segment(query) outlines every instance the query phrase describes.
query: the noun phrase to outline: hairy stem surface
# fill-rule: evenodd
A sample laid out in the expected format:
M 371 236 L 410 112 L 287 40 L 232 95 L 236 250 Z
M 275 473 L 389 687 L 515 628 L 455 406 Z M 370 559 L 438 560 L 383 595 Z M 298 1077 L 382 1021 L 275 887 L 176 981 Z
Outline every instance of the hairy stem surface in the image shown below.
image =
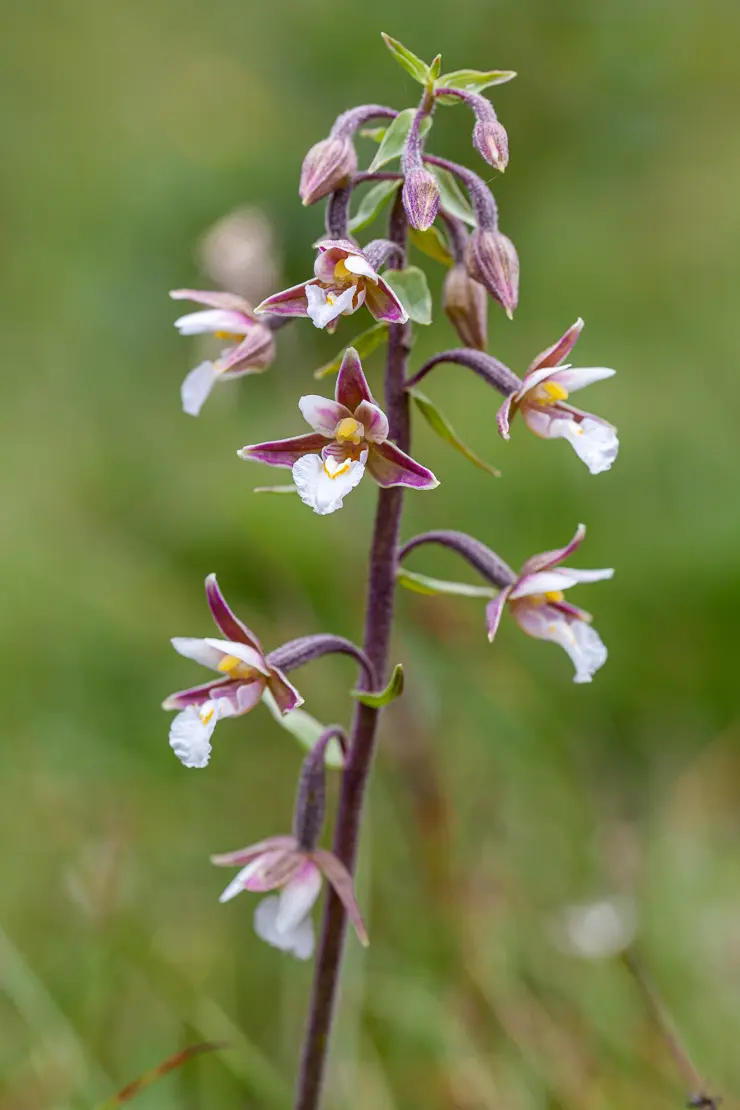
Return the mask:
M 327 896 L 295 1103 L 296 1110 L 318 1110 L 326 1066 L 332 1021 L 336 1003 L 346 932 L 346 914 L 338 897 L 330 887 Z M 394 610 L 398 544 L 403 503 L 403 487 L 393 487 L 379 492 L 370 556 L 364 639 L 364 649 L 381 685 L 386 681 Z M 349 751 L 343 776 L 333 844 L 334 853 L 353 875 L 355 869 L 364 798 L 373 760 L 379 716 L 378 710 L 359 704 L 356 708 Z M 385 404 L 390 426 L 390 436 L 405 452 L 410 444 L 410 423 L 405 378 L 409 347 L 409 328 L 407 324 L 390 326 L 385 386 Z M 400 269 L 405 257 L 407 225 L 400 194 L 396 199 L 390 219 L 389 238 L 398 245 L 400 258 L 392 262 Z

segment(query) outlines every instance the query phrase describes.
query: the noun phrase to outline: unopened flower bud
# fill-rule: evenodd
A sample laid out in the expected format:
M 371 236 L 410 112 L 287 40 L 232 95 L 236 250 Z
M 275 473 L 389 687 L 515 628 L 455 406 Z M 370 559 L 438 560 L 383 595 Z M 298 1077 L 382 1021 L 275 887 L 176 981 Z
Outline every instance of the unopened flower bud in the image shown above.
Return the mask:
M 487 300 L 485 288 L 469 275 L 464 264 L 457 263 L 449 269 L 444 282 L 443 293 L 443 306 L 445 313 L 466 347 L 470 347 L 483 351 L 487 344 Z
M 518 302 L 519 266 L 517 252 L 511 240 L 497 230 L 479 228 L 471 236 L 466 247 L 465 261 L 469 275 L 485 287 L 491 296 L 501 304 L 510 319 Z
M 437 215 L 440 203 L 440 190 L 436 179 L 433 174 L 423 168 L 418 168 L 410 171 L 406 176 L 403 191 L 403 202 L 411 227 L 419 231 L 427 231 L 432 225 Z
M 509 160 L 508 137 L 507 132 L 501 123 L 495 119 L 478 119 L 473 130 L 473 143 L 480 154 L 488 163 L 501 172 L 505 170 Z
M 303 163 L 299 188 L 299 194 L 304 206 L 310 205 L 342 186 L 357 171 L 357 155 L 350 139 L 336 138 L 328 138 L 314 145 L 306 155 Z

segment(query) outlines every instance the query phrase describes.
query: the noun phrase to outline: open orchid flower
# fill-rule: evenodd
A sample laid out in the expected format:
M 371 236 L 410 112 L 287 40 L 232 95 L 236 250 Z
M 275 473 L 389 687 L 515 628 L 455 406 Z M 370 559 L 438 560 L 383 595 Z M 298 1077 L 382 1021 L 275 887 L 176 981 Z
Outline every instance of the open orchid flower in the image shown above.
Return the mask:
M 303 960 L 310 958 L 313 953 L 315 941 L 311 911 L 320 893 L 323 875 L 335 890 L 353 924 L 361 943 L 367 946 L 368 938 L 356 900 L 351 875 L 337 857 L 327 850 L 318 848 L 306 849 L 294 836 L 277 836 L 235 852 L 210 857 L 215 865 L 242 867 L 220 896 L 220 902 L 227 902 L 244 890 L 256 892 L 280 891 L 257 904 L 254 916 L 255 932 L 266 942 Z
M 373 400 L 356 350 L 347 348 L 338 375 L 334 401 L 315 395 L 303 396 L 299 403 L 300 410 L 314 432 L 301 436 L 244 447 L 238 453 L 241 458 L 292 469 L 294 483 L 302 500 L 320 515 L 326 515 L 342 507 L 344 497 L 358 484 L 366 469 L 381 487 L 406 486 L 418 489 L 432 489 L 439 484 L 432 472 L 415 461 L 388 439 L 389 425 L 385 415 Z
M 211 737 L 218 721 L 224 717 L 237 716 L 247 713 L 259 703 L 266 688 L 270 690 L 283 715 L 303 703 L 303 699 L 281 670 L 268 662 L 256 637 L 232 612 L 219 589 L 215 575 L 211 574 L 206 580 L 206 595 L 211 612 L 223 638 L 172 638 L 172 646 L 182 655 L 218 672 L 220 677 L 204 684 L 172 694 L 163 702 L 163 709 L 180 711 L 172 722 L 170 730 L 170 745 L 185 767 L 205 767 L 209 761 L 211 750 Z
M 317 243 L 318 253 L 314 268 L 314 278 L 268 297 L 255 310 L 256 314 L 264 313 L 286 316 L 309 316 L 317 327 L 334 331 L 340 315 L 349 315 L 355 312 L 364 304 L 376 320 L 396 324 L 405 322 L 409 317 L 394 292 L 383 278 L 378 275 L 362 251 L 349 241 L 325 239 Z
M 579 547 L 585 536 L 585 526 L 579 525 L 576 534 L 566 547 L 532 557 L 524 565 L 519 575 L 511 585 L 505 587 L 488 605 L 486 611 L 489 641 L 493 641 L 506 603 L 520 627 L 531 636 L 558 643 L 571 658 L 576 671 L 573 681 L 577 683 L 591 682 L 593 674 L 606 662 L 607 650 L 591 624 L 590 614 L 566 602 L 563 591 L 579 583 L 593 582 L 611 578 L 614 569 L 576 570 L 559 565 Z
M 197 416 L 216 383 L 264 371 L 275 359 L 275 344 L 272 332 L 265 324 L 254 319 L 251 305 L 241 296 L 225 292 L 212 292 L 182 289 L 169 292 L 174 300 L 188 300 L 208 306 L 208 310 L 190 313 L 178 318 L 174 323 L 182 336 L 209 333 L 230 343 L 216 361 L 205 361 L 191 371 L 184 380 L 181 389 L 182 406 L 187 415 Z
M 527 371 L 521 388 L 509 396 L 499 410 L 497 418 L 499 431 L 504 438 L 509 439 L 509 421 L 520 410 L 528 427 L 537 435 L 544 438 L 565 438 L 593 475 L 609 469 L 616 458 L 619 445 L 616 430 L 612 425 L 598 417 L 575 408 L 565 402 L 571 392 L 614 375 L 615 370 L 601 367 L 577 369 L 562 363 L 572 349 L 583 327 L 583 320 L 579 318 L 557 343 L 537 357 Z

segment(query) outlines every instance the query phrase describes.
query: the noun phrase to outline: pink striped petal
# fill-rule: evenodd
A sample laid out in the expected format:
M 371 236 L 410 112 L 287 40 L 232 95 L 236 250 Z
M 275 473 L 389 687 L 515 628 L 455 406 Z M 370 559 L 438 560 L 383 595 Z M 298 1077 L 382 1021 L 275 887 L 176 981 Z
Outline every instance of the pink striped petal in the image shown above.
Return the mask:
M 320 453 L 326 443 L 326 437 L 317 433 L 312 433 L 283 440 L 267 442 L 242 448 L 237 453 L 243 460 L 262 462 L 272 466 L 285 467 L 292 467 L 294 463 L 305 455 Z
M 367 462 L 367 469 L 380 487 L 404 486 L 424 490 L 432 489 L 440 484 L 432 472 L 417 462 L 390 441 L 371 444 Z
M 364 439 L 369 442 L 381 443 L 387 439 L 389 428 L 388 419 L 378 406 L 368 401 L 362 401 L 359 406 L 355 409 L 354 418 L 364 426 Z
M 372 316 L 377 320 L 395 324 L 405 323 L 408 319 L 408 314 L 396 295 L 384 279 L 379 277 L 377 283 L 367 282 L 365 289 L 366 294 L 365 303 Z
M 508 599 L 511 592 L 510 586 L 501 590 L 498 595 L 487 604 L 486 609 L 486 619 L 488 636 L 489 642 L 492 642 L 496 634 Z
M 586 533 L 586 526 L 580 523 L 575 534 L 570 542 L 565 547 L 536 555 L 527 560 L 522 568 L 521 575 L 528 574 L 552 568 L 563 562 L 567 558 L 581 545 Z
M 352 417 L 352 411 L 340 403 L 331 400 L 318 395 L 307 395 L 300 398 L 299 403 L 299 408 L 306 422 L 318 433 L 328 439 L 333 439 L 337 425 L 341 420 Z
M 373 398 L 363 371 L 359 356 L 355 348 L 349 347 L 346 351 L 341 364 L 336 384 L 335 393 L 336 401 L 347 408 L 350 414 L 354 413 L 363 400 L 373 403 Z
M 289 681 L 279 668 L 271 667 L 267 684 L 281 713 L 285 714 L 303 704 L 304 700 L 297 690 Z
M 359 940 L 366 947 L 369 943 L 369 938 L 356 899 L 352 876 L 343 863 L 332 853 L 324 849 L 316 848 L 311 854 L 313 859 L 335 891 L 356 931 Z
M 223 634 L 226 640 L 245 643 L 263 655 L 259 640 L 247 626 L 237 618 L 227 603 L 221 591 L 215 574 L 209 574 L 205 581 L 206 598 L 215 623 Z
M 254 310 L 255 315 L 266 314 L 288 316 L 306 316 L 308 307 L 306 292 L 307 281 L 272 295 L 264 300 Z
M 201 291 L 189 289 L 177 289 L 169 292 L 170 297 L 175 300 L 187 300 L 214 308 L 235 311 L 250 317 L 253 311 L 251 304 L 243 297 L 237 294 L 221 291 Z
M 162 708 L 166 710 L 184 709 L 191 705 L 196 706 L 201 706 L 212 699 L 234 691 L 226 688 L 234 686 L 230 678 L 224 677 L 171 694 L 162 702 Z
M 580 318 L 572 325 L 554 345 L 546 349 L 537 356 L 530 365 L 528 373 L 538 368 L 547 366 L 554 367 L 563 361 L 573 348 L 584 325 L 584 321 Z
M 280 902 L 275 922 L 278 933 L 289 934 L 307 917 L 318 897 L 322 886 L 322 878 L 318 866 L 307 860 L 283 888 L 280 895 Z
M 260 855 L 269 851 L 294 851 L 298 846 L 294 836 L 276 836 L 261 841 L 241 849 L 226 853 L 211 855 L 210 862 L 217 866 L 241 866 Z
M 514 398 L 514 394 L 510 394 L 505 400 L 498 410 L 496 418 L 498 430 L 500 434 L 503 438 L 508 440 L 510 437 L 510 421 L 512 417 L 511 411 Z

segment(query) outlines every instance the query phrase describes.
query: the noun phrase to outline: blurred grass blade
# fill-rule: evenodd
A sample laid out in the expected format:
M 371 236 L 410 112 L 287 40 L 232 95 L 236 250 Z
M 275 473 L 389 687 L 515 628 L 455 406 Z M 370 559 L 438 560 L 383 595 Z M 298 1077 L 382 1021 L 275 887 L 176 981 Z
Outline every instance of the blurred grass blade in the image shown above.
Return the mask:
M 429 257 L 447 266 L 451 266 L 455 260 L 449 250 L 444 237 L 439 228 L 434 225 L 423 232 L 413 228 L 409 228 L 409 237 L 412 244 Z
M 388 325 L 384 323 L 378 323 L 354 338 L 347 345 L 355 348 L 361 360 L 365 359 L 387 340 Z M 318 380 L 338 373 L 346 348 L 343 349 L 330 361 L 314 372 L 314 378 Z
M 443 580 L 411 572 L 400 568 L 397 573 L 398 584 L 411 591 L 429 596 L 450 595 L 478 598 L 493 599 L 499 591 L 493 588 Z
M 435 166 L 431 166 L 432 171 L 437 179 L 440 189 L 440 204 L 447 212 L 461 220 L 470 226 L 475 226 L 476 222 L 471 205 L 452 174 L 443 168 Z
M 401 181 L 381 181 L 372 187 L 363 197 L 354 216 L 350 220 L 348 229 L 352 232 L 362 230 L 373 222 L 392 195 L 400 187 Z
M 96 1110 L 115 1110 L 135 1097 L 141 1092 L 166 1075 L 175 1070 L 199 1055 L 219 1050 L 227 1047 L 226 1042 L 203 1042 L 179 1051 L 156 1067 L 146 1072 L 120 1090 L 117 1094 L 99 1106 Z
M 280 711 L 270 691 L 266 688 L 261 699 L 277 723 L 294 737 L 306 750 L 311 750 L 326 727 L 304 710 L 300 708 L 294 709 L 283 715 Z M 338 741 L 334 738 L 327 744 L 325 759 L 326 766 L 332 768 L 340 768 L 344 766 L 344 761 L 341 747 Z
M 402 694 L 404 686 L 404 676 L 402 664 L 397 664 L 394 669 L 390 681 L 384 690 L 378 692 L 352 691 L 352 697 L 365 706 L 378 709 L 387 705 Z
M 429 398 L 424 394 L 415 389 L 409 389 L 408 391 L 419 410 L 439 437 L 449 444 L 476 466 L 495 477 L 501 477 L 501 472 L 478 456 L 461 441 L 450 424 Z

